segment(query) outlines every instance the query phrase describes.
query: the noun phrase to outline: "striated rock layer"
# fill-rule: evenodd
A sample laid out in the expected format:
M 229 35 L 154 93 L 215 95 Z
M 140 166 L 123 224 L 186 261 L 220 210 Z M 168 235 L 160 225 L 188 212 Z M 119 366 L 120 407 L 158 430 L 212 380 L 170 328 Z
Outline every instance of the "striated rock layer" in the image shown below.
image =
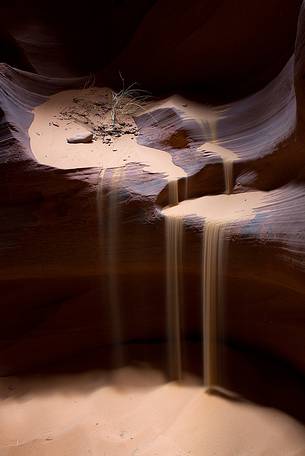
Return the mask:
M 305 312 L 305 251 L 304 58 L 304 5 L 300 12 L 295 53 L 287 62 L 277 76 L 261 89 L 245 98 L 223 105 L 205 105 L 177 95 L 153 101 L 132 119 L 140 135 L 116 140 L 109 146 L 98 139 L 91 144 L 66 144 L 66 137 L 85 127 L 79 119 L 60 117 L 62 110 L 73 106 L 75 96 L 93 100 L 109 89 L 85 88 L 89 78 L 55 79 L 1 64 L 0 71 L 0 198 L 1 204 L 0 266 L 1 270 L 0 375 L 6 375 L 31 371 L 70 370 L 92 366 L 104 367 L 136 361 L 146 361 L 167 370 L 166 349 L 166 282 L 165 207 L 172 203 L 173 186 L 177 206 L 183 213 L 182 275 L 183 291 L 181 299 L 182 331 L 182 369 L 202 375 L 202 245 L 208 213 L 196 209 L 208 198 L 216 198 L 227 190 L 225 163 L 229 165 L 232 195 L 225 195 L 228 202 L 235 198 L 251 199 L 253 191 L 260 192 L 259 203 L 253 205 L 250 218 L 229 217 L 225 240 L 228 264 L 224 269 L 226 297 L 224 305 L 225 325 L 223 336 L 222 386 L 253 399 L 274 405 L 304 419 L 305 405 L 304 381 L 305 371 L 304 344 Z M 117 65 L 116 61 L 96 77 L 99 85 L 114 79 Z M 195 81 L 185 80 L 182 70 L 176 77 L 181 86 Z M 140 45 L 135 36 L 128 49 Z M 131 51 L 117 61 L 129 61 Z M 150 76 L 161 83 L 157 73 Z M 145 74 L 142 81 L 151 85 Z M 197 74 L 194 67 L 188 74 Z M 138 52 L 132 51 L 135 61 Z

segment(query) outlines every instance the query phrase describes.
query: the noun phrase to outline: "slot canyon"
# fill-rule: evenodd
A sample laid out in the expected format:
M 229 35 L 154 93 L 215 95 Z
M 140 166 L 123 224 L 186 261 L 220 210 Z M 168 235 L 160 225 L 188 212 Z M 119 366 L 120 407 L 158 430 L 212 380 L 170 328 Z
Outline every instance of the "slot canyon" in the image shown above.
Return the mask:
M 0 6 L 0 288 L 1 298 L 0 339 L 0 456 L 305 456 L 305 0 L 188 0 L 112 0 L 82 5 L 74 1 L 42 3 L 37 0 L 14 1 Z

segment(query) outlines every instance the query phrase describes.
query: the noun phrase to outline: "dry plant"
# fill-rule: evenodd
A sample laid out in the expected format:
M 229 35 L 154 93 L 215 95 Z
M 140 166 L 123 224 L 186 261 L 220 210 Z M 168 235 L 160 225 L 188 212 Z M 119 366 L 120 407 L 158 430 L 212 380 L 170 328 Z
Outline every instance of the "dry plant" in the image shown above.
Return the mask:
M 140 110 L 144 110 L 143 104 L 151 97 L 148 91 L 142 89 L 136 88 L 137 84 L 135 81 L 126 88 L 124 79 L 119 71 L 119 73 L 122 83 L 122 89 L 118 92 L 112 91 L 111 110 L 111 116 L 112 126 L 115 127 L 117 123 L 119 116 L 124 116 L 128 115 L 131 116 L 135 114 Z
M 119 75 L 122 82 L 122 86 L 121 90 L 117 91 L 107 89 L 104 91 L 105 95 L 101 99 L 88 98 L 85 92 L 83 97 L 76 97 L 72 100 L 77 104 L 71 108 L 63 110 L 62 114 L 64 118 L 73 119 L 79 123 L 84 124 L 93 132 L 95 139 L 99 137 L 106 144 L 110 145 L 114 139 L 126 135 L 132 135 L 137 136 L 139 133 L 139 128 L 132 118 L 140 112 L 145 112 L 147 107 L 146 102 L 152 98 L 148 91 L 138 88 L 135 82 L 126 87 L 124 79 L 119 71 Z M 95 87 L 95 74 L 91 72 L 84 82 L 83 91 Z M 148 111 L 147 115 L 152 118 L 152 114 Z
M 84 83 L 83 90 L 91 88 L 95 86 L 96 78 L 95 79 L 95 74 L 92 72 L 90 72 L 89 76 L 87 78 Z

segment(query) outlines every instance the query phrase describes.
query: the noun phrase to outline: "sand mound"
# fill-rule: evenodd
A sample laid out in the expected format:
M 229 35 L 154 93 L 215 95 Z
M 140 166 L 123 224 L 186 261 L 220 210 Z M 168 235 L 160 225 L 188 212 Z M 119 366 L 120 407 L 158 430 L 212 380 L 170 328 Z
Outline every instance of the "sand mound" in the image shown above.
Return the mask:
M 107 456 L 234 456 L 261 456 L 300 456 L 305 454 L 305 432 L 301 425 L 289 417 L 275 410 L 260 407 L 250 403 L 226 400 L 220 397 L 208 395 L 201 386 L 190 379 L 186 384 L 166 383 L 159 372 L 149 370 L 125 368 L 109 375 L 95 372 L 89 374 L 55 378 L 22 380 L 15 378 L 2 379 L 1 386 L 2 397 L 7 394 L 1 405 L 0 418 L 0 456 L 82 456 L 86 455 Z

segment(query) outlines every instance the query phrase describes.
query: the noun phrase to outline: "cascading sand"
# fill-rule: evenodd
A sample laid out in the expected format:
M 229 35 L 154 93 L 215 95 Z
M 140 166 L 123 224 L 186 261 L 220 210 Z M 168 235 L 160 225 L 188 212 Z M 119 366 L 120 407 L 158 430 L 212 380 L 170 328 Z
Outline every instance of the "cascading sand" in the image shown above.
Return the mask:
M 168 349 L 168 365 L 170 378 L 180 380 L 182 377 L 181 340 L 181 285 L 183 232 L 183 220 L 178 217 L 168 217 L 165 219 L 166 233 L 166 267 L 167 307 L 167 327 Z
M 222 323 L 219 318 L 223 285 L 224 251 L 224 239 L 225 221 L 211 220 L 206 219 L 204 226 L 203 253 L 203 263 L 202 267 L 203 275 L 202 283 L 203 291 L 203 361 L 204 383 L 208 389 L 219 384 L 219 353 L 218 344 L 220 327 Z M 233 160 L 223 157 L 223 162 L 225 186 L 225 192 L 227 195 L 231 194 L 233 186 Z
M 207 196 L 190 200 L 185 200 L 177 205 L 163 209 L 166 222 L 174 218 L 176 224 L 189 216 L 196 216 L 204 220 L 204 227 L 202 241 L 202 284 L 203 294 L 202 298 L 203 320 L 203 356 L 204 384 L 208 389 L 217 387 L 219 390 L 219 346 L 220 332 L 222 328 L 222 297 L 223 287 L 222 282 L 225 259 L 225 234 L 232 224 L 249 221 L 256 215 L 254 209 L 263 204 L 264 192 L 252 192 L 245 194 L 239 194 Z M 173 252 L 179 244 L 172 242 L 168 255 L 174 256 Z M 180 277 L 176 273 L 175 280 Z
M 110 190 L 106 199 L 104 196 L 105 170 L 101 171 L 99 180 L 97 196 L 97 203 L 99 223 L 100 242 L 101 260 L 104 264 L 106 277 L 105 283 L 106 295 L 109 303 L 110 313 L 113 353 L 113 363 L 115 367 L 123 365 L 124 356 L 122 342 L 122 330 L 120 306 L 117 269 L 118 261 L 119 222 L 119 212 L 118 185 L 124 171 L 120 168 L 111 170 Z M 102 239 L 107 239 L 107 244 L 103 243 Z
M 203 359 L 204 385 L 208 388 L 219 384 L 219 378 L 218 357 L 219 353 L 218 344 L 219 329 L 222 322 L 219 319 L 223 283 L 222 282 L 223 274 L 224 242 L 224 226 L 221 222 L 213 221 L 206 221 L 204 227 L 203 254 L 203 264 L 202 268 L 203 272 L 202 287 L 203 285 Z
M 233 160 L 223 158 L 224 175 L 225 183 L 225 193 L 227 194 L 231 194 L 233 190 Z
M 183 219 L 173 216 L 165 217 L 166 260 L 166 296 L 167 318 L 168 361 L 169 378 L 180 380 L 182 376 L 181 336 L 181 286 L 182 264 L 183 230 Z M 168 182 L 169 204 L 171 206 L 177 205 L 179 201 L 178 190 L 178 180 L 176 179 Z
M 223 287 L 224 249 L 224 241 L 225 221 L 213 220 L 206 219 L 204 227 L 203 252 L 203 263 L 202 267 L 203 275 L 202 283 L 203 291 L 203 359 L 204 384 L 208 389 L 219 384 L 219 350 L 218 343 L 222 322 L 219 315 L 222 304 L 221 300 Z M 222 156 L 225 185 L 225 191 L 226 195 L 230 195 L 233 189 L 233 160 L 230 154 Z

